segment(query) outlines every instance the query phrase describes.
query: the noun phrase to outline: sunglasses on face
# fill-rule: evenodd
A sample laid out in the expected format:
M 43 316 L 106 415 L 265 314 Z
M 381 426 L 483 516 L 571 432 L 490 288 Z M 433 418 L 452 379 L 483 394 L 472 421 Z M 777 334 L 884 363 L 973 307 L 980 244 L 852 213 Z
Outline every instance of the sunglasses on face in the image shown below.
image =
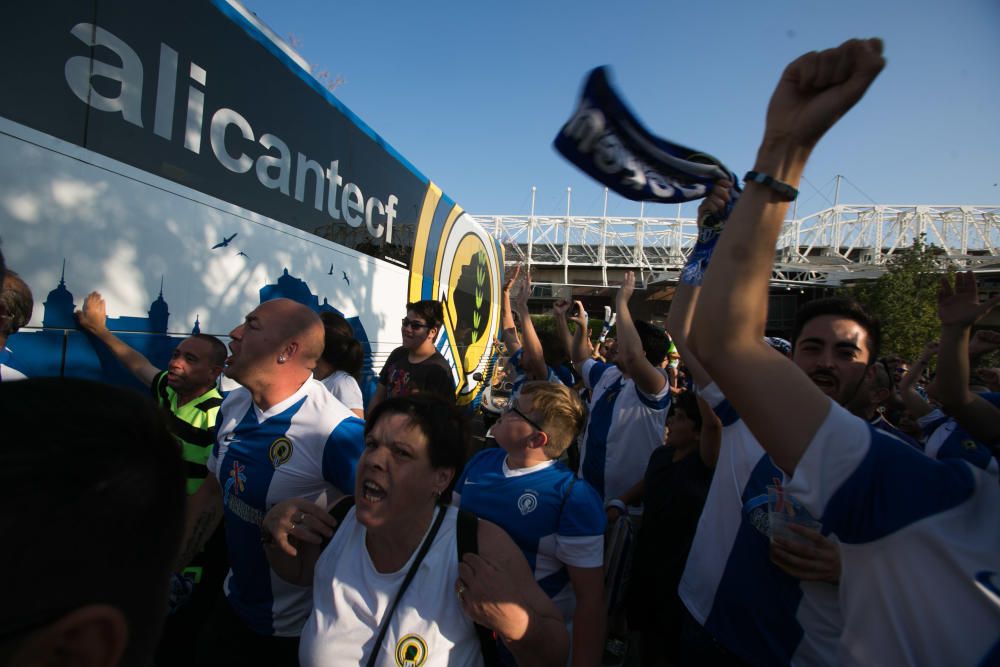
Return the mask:
M 407 318 L 403 318 L 401 321 L 402 328 L 409 328 L 414 330 L 418 330 L 426 328 L 430 329 L 430 325 L 416 320 L 411 320 Z
M 527 423 L 539 431 L 545 432 L 541 425 L 540 425 L 517 408 L 515 404 L 512 401 L 508 406 L 508 412 L 512 412 L 514 413 Z

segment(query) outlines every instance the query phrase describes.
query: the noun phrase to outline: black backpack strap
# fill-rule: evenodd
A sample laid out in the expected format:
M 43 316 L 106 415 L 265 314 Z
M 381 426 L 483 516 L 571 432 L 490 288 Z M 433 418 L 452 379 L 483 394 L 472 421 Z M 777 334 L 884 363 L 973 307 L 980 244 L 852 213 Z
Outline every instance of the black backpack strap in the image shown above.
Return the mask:
M 328 514 L 337 521 L 337 525 L 333 528 L 333 532 L 329 538 L 325 538 L 321 546 L 325 548 L 333 538 L 343 521 L 346 515 L 355 504 L 355 499 L 353 495 L 345 495 L 329 510 Z
M 456 529 L 458 561 L 462 562 L 463 556 L 468 553 L 478 554 L 478 518 L 473 512 L 459 508 Z M 500 665 L 497 648 L 497 637 L 493 631 L 479 624 L 474 624 L 480 645 L 485 667 L 494 667 Z

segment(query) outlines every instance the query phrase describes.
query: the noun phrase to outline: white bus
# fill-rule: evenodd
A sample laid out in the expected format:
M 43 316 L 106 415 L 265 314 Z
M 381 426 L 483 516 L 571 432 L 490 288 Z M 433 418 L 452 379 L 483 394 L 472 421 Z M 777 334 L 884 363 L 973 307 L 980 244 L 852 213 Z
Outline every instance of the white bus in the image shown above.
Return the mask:
M 301 58 L 237 2 L 222 0 L 160 3 L 54 0 L 41 3 L 16 3 L 6 9 L 7 39 L 0 45 L 0 233 L 7 262 L 31 286 L 37 303 L 29 326 L 10 338 L 11 365 L 29 376 L 70 375 L 129 383 L 127 372 L 77 328 L 72 314 L 90 290 L 99 290 L 108 301 L 109 327 L 163 368 L 175 344 L 193 330 L 224 337 L 259 302 L 281 295 L 347 316 L 368 352 L 362 386 L 373 392 L 373 375 L 400 340 L 399 324 L 406 302 L 432 297 L 445 303 L 446 323 L 436 344 L 452 366 L 460 404 L 473 404 L 482 386 L 473 376 L 486 371 L 499 324 L 502 248 L 478 224 L 317 81 Z

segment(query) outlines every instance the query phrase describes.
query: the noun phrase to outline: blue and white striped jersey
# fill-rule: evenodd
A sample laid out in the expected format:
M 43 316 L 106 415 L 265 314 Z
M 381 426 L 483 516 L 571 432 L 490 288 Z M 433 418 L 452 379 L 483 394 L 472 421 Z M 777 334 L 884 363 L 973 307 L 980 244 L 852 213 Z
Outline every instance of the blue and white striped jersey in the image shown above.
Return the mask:
M 1000 486 L 997 475 L 959 459 L 936 460 L 871 427 L 832 402 L 830 411 L 785 487 L 840 540 L 842 562 L 841 601 L 845 622 L 837 661 L 845 665 L 971 665 L 996 664 L 1000 656 L 1000 607 L 980 582 L 997 581 L 1000 570 Z
M 617 498 L 636 483 L 643 479 L 650 456 L 664 441 L 664 428 L 671 401 L 670 387 L 664 372 L 664 387 L 655 395 L 643 393 L 631 378 L 626 379 L 617 366 L 588 359 L 580 368 L 586 385 L 591 390 L 588 424 L 581 441 L 581 455 L 580 476 L 589 482 L 604 499 Z
M 554 460 L 524 469 L 511 470 L 506 464 L 507 452 L 498 448 L 490 448 L 480 452 L 470 460 L 456 483 L 454 504 L 502 527 L 522 550 L 540 586 L 557 603 L 568 622 L 572 618 L 575 600 L 565 565 L 584 568 L 602 567 L 604 535 L 606 518 L 600 498 L 585 481 L 577 479 L 569 468 Z
M 713 382 L 699 393 L 713 408 L 724 426 L 719 456 L 707 498 L 678 591 L 690 614 L 725 647 L 749 664 L 784 665 L 833 665 L 836 661 L 837 643 L 842 624 L 835 585 L 819 582 L 801 582 L 771 563 L 767 499 L 767 485 L 781 485 L 783 476 Z
M 962 459 L 977 467 L 998 474 L 998 462 L 988 447 L 974 438 L 953 419 L 939 409 L 935 409 L 917 420 L 925 435 L 924 453 L 933 458 L 941 460 L 952 458 Z M 980 396 L 1000 408 L 1000 393 L 985 393 Z
M 353 493 L 356 464 L 364 446 L 363 424 L 318 381 L 309 378 L 292 396 L 264 411 L 258 408 L 245 388 L 236 389 L 227 396 L 220 411 L 216 444 L 207 464 L 222 488 L 226 537 L 231 568 L 224 585 L 224 590 L 236 614 L 255 632 L 262 635 L 298 636 L 311 608 L 310 589 L 291 585 L 272 572 L 266 559 L 260 539 L 260 526 L 266 512 L 277 503 L 293 497 L 319 498 L 324 493 L 330 501 L 345 493 Z

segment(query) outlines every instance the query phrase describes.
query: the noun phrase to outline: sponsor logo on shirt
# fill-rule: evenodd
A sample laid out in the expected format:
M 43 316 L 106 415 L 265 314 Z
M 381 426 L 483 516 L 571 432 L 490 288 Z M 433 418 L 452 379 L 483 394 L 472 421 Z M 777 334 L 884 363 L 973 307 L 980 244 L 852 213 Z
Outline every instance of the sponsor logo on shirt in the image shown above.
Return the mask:
M 522 515 L 526 515 L 534 511 L 538 505 L 538 498 L 534 491 L 527 491 L 518 498 L 517 504 L 518 508 Z
M 247 479 L 245 471 L 245 466 L 238 461 L 234 460 L 233 465 L 229 472 L 228 479 L 225 486 L 226 495 L 233 493 L 237 494 L 244 491 Z
M 397 667 L 420 667 L 426 662 L 428 655 L 428 650 L 426 642 L 419 635 L 413 634 L 408 634 L 401 638 L 397 644 L 395 650 L 395 659 Z
M 293 446 L 291 441 L 286 437 L 280 437 L 269 445 L 268 454 L 268 458 L 275 469 L 289 460 L 293 452 Z
M 264 513 L 258 509 L 249 505 L 237 495 L 245 490 L 247 481 L 246 467 L 238 461 L 234 460 L 223 490 L 223 505 L 234 515 L 247 522 L 258 526 L 262 524 Z

